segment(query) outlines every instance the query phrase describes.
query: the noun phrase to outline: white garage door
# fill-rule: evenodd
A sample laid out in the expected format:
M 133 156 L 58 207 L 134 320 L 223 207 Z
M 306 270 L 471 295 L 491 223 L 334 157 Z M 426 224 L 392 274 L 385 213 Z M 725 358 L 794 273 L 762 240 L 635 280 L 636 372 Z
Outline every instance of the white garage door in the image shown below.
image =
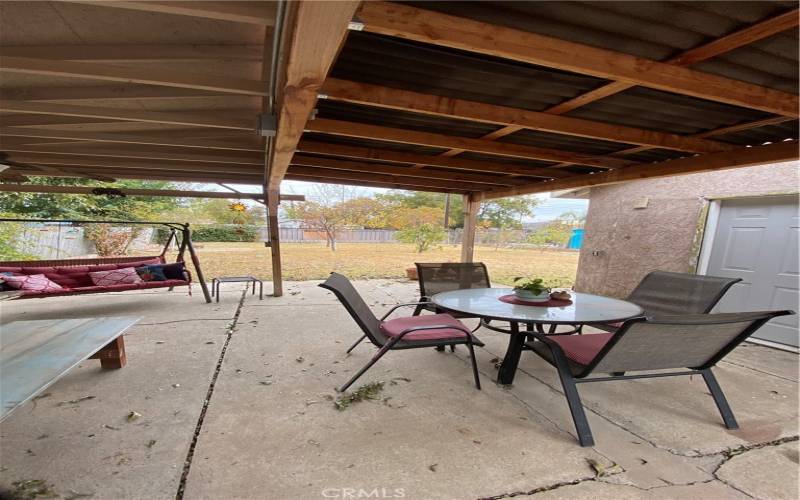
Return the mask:
M 798 290 L 800 283 L 798 244 L 799 228 L 797 196 L 749 198 L 722 201 L 706 274 L 715 276 L 736 277 L 743 279 L 730 290 L 716 308 L 715 312 L 749 311 L 785 309 L 798 310 Z M 756 333 L 753 337 L 797 347 L 800 339 L 797 315 L 776 318 Z

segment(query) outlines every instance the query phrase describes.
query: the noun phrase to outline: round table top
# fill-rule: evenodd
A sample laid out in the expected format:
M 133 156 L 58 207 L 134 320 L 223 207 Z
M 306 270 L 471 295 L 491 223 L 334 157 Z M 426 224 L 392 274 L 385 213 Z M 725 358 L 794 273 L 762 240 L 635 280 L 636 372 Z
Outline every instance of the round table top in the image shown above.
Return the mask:
M 570 291 L 572 304 L 561 307 L 548 307 L 510 304 L 499 300 L 502 295 L 513 294 L 513 290 L 508 288 L 474 288 L 444 292 L 434 295 L 430 300 L 437 306 L 443 309 L 483 318 L 531 323 L 564 324 L 576 324 L 609 323 L 621 321 L 644 314 L 642 308 L 633 303 L 608 297 Z

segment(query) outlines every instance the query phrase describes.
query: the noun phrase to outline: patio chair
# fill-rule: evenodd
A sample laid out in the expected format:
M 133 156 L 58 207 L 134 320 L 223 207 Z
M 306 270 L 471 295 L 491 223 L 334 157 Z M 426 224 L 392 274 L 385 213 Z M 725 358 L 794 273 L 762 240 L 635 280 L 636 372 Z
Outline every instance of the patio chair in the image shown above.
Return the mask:
M 701 374 L 720 412 L 727 429 L 738 429 L 738 424 L 711 369 L 720 360 L 772 318 L 795 313 L 791 310 L 776 311 L 710 314 L 634 318 L 626 321 L 615 333 L 603 333 L 578 336 L 553 336 L 533 334 L 536 340 L 525 344 L 557 369 L 572 416 L 581 446 L 594 446 L 594 440 L 577 389 L 578 383 L 597 382 Z M 682 369 L 678 371 L 590 377 L 594 373 L 649 372 L 666 369 Z
M 349 280 L 341 274 L 331 273 L 328 279 L 319 286 L 333 292 L 345 307 L 366 336 L 379 350 L 366 365 L 362 368 L 347 382 L 338 391 L 343 392 L 390 350 L 397 350 L 434 347 L 455 344 L 465 344 L 469 350 L 476 389 L 481 388 L 474 350 L 474 346 L 484 346 L 482 342 L 472 335 L 471 331 L 460 321 L 447 314 L 441 314 L 405 317 L 386 320 L 394 311 L 404 306 L 413 307 L 419 303 L 402 304 L 396 305 L 380 319 L 375 316 Z
M 626 299 L 642 307 L 646 316 L 653 316 L 709 313 L 731 287 L 742 279 L 660 271 L 653 271 L 646 275 Z M 622 323 L 615 323 L 606 325 L 594 325 L 595 327 L 608 332 L 615 332 Z

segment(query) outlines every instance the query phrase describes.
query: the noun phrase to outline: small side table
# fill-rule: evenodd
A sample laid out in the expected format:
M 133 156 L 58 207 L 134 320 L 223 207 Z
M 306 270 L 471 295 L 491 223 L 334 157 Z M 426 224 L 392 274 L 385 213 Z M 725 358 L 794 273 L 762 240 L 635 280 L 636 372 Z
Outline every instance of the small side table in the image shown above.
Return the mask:
M 220 295 L 219 288 L 221 283 L 242 283 L 240 282 L 252 283 L 252 294 L 255 294 L 256 283 L 259 283 L 259 299 L 263 301 L 263 281 L 253 276 L 234 276 L 232 277 L 225 277 L 213 278 L 212 281 L 211 293 L 212 297 L 216 294 L 216 301 L 218 304 Z

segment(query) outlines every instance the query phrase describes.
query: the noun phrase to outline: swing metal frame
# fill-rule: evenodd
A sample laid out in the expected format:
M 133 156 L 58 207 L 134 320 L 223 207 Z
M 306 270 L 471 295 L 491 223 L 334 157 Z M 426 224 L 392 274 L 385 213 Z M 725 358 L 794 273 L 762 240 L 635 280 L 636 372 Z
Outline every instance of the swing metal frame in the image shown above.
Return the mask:
M 58 266 L 63 267 L 85 265 L 108 264 L 118 264 L 130 262 L 137 262 L 149 259 L 159 259 L 165 262 L 165 255 L 171 244 L 175 242 L 179 245 L 176 262 L 185 262 L 185 253 L 188 252 L 205 299 L 206 303 L 212 303 L 210 292 L 202 272 L 199 259 L 192 243 L 190 224 L 186 223 L 155 221 L 97 220 L 57 219 L 0 218 L 0 222 L 43 223 L 86 224 L 105 224 L 163 226 L 170 229 L 170 234 L 160 254 L 155 256 L 115 256 L 91 258 L 26 261 L 0 261 L 0 266 L 19 266 L 23 267 L 44 266 Z

